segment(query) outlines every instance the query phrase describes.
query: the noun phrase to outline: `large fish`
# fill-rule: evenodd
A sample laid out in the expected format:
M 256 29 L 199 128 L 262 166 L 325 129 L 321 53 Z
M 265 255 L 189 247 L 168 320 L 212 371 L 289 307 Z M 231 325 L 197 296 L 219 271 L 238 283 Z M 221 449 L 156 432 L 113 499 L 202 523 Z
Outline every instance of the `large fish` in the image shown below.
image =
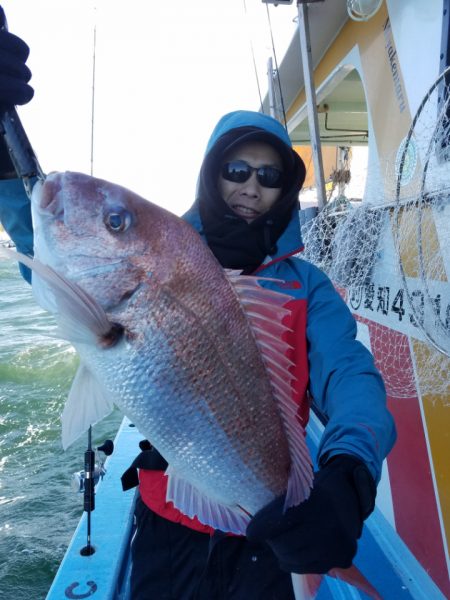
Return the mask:
M 65 448 L 90 426 L 108 414 L 116 403 L 168 461 L 168 499 L 185 514 L 224 531 L 243 534 L 252 515 L 276 497 L 286 492 L 286 509 L 307 499 L 312 483 L 312 467 L 304 435 L 291 394 L 292 375 L 283 336 L 289 296 L 261 287 L 256 279 L 224 271 L 195 230 L 188 223 L 119 186 L 80 173 L 54 173 L 33 188 L 32 207 L 35 236 L 35 261 L 21 257 L 33 270 L 33 290 L 39 303 L 56 316 L 62 336 L 69 340 L 79 352 L 80 362 L 62 417 L 63 444 Z M 303 589 L 298 597 L 313 597 L 316 586 L 306 577 L 294 582 Z
M 287 506 L 299 503 L 308 495 L 312 480 L 311 467 L 303 430 L 295 418 L 296 406 L 292 405 L 288 359 L 280 337 L 287 296 L 258 287 L 252 278 L 227 275 L 191 226 L 170 213 L 113 184 L 76 173 L 52 174 L 34 193 L 32 202 L 36 258 L 76 285 L 71 295 L 62 295 L 39 276 L 32 286 L 39 303 L 57 315 L 62 333 L 74 344 L 82 360 L 63 414 L 63 446 L 67 446 L 116 403 L 169 462 L 169 496 L 183 512 L 219 529 L 243 534 L 250 517 L 271 500 L 288 490 Z M 93 309 L 99 323 L 91 323 Z

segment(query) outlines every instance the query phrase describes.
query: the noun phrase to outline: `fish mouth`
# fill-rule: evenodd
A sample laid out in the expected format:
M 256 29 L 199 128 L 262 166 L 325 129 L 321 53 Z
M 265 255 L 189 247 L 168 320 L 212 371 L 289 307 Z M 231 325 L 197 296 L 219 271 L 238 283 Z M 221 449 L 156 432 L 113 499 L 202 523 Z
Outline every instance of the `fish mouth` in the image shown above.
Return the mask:
M 60 192 L 62 188 L 62 174 L 54 172 L 48 174 L 45 180 L 41 180 L 37 181 L 33 188 L 32 199 L 32 204 L 42 215 L 51 216 L 55 218 L 61 218 L 64 212 L 64 208 Z
M 34 186 L 31 200 L 34 210 L 42 217 L 63 220 L 65 204 L 64 197 L 76 193 L 78 189 L 83 189 L 83 192 L 88 194 L 92 190 L 88 189 L 86 180 L 87 176 L 74 172 L 59 172 L 55 171 L 48 174 L 44 180 L 38 180 Z

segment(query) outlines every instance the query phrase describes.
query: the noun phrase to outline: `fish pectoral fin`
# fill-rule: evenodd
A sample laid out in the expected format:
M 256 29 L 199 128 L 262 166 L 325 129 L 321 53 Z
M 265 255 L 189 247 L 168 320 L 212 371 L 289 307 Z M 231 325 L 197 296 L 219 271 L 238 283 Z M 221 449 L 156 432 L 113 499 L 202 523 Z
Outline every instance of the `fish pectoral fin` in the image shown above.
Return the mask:
M 240 535 L 245 534 L 246 528 L 250 520 L 250 515 L 237 506 L 226 506 L 213 499 L 208 497 L 189 482 L 178 475 L 170 464 L 166 471 L 168 478 L 166 501 L 171 501 L 177 509 L 187 516 L 191 518 L 197 517 L 202 524 L 207 525 L 215 529 Z
M 88 430 L 89 426 L 96 423 L 112 412 L 114 405 L 88 367 L 82 363 L 79 368 L 76 374 L 67 400 L 62 415 L 62 443 L 64 450 L 76 440 L 83 433 Z
M 109 320 L 104 310 L 96 300 L 85 291 L 75 282 L 58 273 L 51 267 L 42 263 L 38 259 L 27 256 L 21 253 L 2 248 L 0 252 L 0 256 L 12 260 L 13 258 L 26 266 L 33 271 L 32 288 L 37 302 L 42 308 L 55 315 L 58 324 L 59 336 L 71 342 L 78 342 L 94 344 L 99 342 L 106 347 L 111 345 L 111 333 L 115 327 Z

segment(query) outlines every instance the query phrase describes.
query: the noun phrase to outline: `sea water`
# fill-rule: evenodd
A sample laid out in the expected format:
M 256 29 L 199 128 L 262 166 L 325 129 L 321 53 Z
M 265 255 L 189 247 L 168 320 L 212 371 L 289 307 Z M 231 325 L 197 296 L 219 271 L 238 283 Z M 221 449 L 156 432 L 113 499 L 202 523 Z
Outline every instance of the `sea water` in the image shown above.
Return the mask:
M 71 490 L 71 474 L 83 469 L 83 455 L 87 445 L 87 435 L 82 437 L 65 452 L 62 450 L 60 416 L 78 365 L 77 355 L 71 346 L 55 337 L 56 326 L 53 318 L 38 307 L 33 298 L 30 286 L 21 278 L 16 265 L 0 260 L 0 600 L 40 600 L 45 598 L 54 576 L 83 510 L 83 496 Z M 98 446 L 108 437 L 113 438 L 122 418 L 118 411 L 93 428 L 93 443 Z

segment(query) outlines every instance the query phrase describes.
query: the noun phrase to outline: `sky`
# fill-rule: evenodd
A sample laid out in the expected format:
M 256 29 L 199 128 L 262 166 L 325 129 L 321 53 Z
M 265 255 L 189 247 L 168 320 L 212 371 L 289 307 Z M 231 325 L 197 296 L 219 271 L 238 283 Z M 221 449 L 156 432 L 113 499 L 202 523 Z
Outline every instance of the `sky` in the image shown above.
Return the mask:
M 193 202 L 197 177 L 208 138 L 219 117 L 230 111 L 240 109 L 259 110 L 260 101 L 252 53 L 253 49 L 262 96 L 267 92 L 267 61 L 273 52 L 266 5 L 260 0 L 130 0 L 126 2 L 115 0 L 2 0 L 10 31 L 23 38 L 30 47 L 29 66 L 33 74 L 31 82 L 36 94 L 29 104 L 18 108 L 19 115 L 44 172 L 69 170 L 91 173 L 91 132 L 94 131 L 93 175 L 124 186 L 181 216 Z M 297 12 L 295 3 L 291 6 L 268 6 L 277 60 L 281 59 L 296 30 L 294 19 Z M 95 64 L 94 109 L 92 114 L 94 31 L 95 35 Z

